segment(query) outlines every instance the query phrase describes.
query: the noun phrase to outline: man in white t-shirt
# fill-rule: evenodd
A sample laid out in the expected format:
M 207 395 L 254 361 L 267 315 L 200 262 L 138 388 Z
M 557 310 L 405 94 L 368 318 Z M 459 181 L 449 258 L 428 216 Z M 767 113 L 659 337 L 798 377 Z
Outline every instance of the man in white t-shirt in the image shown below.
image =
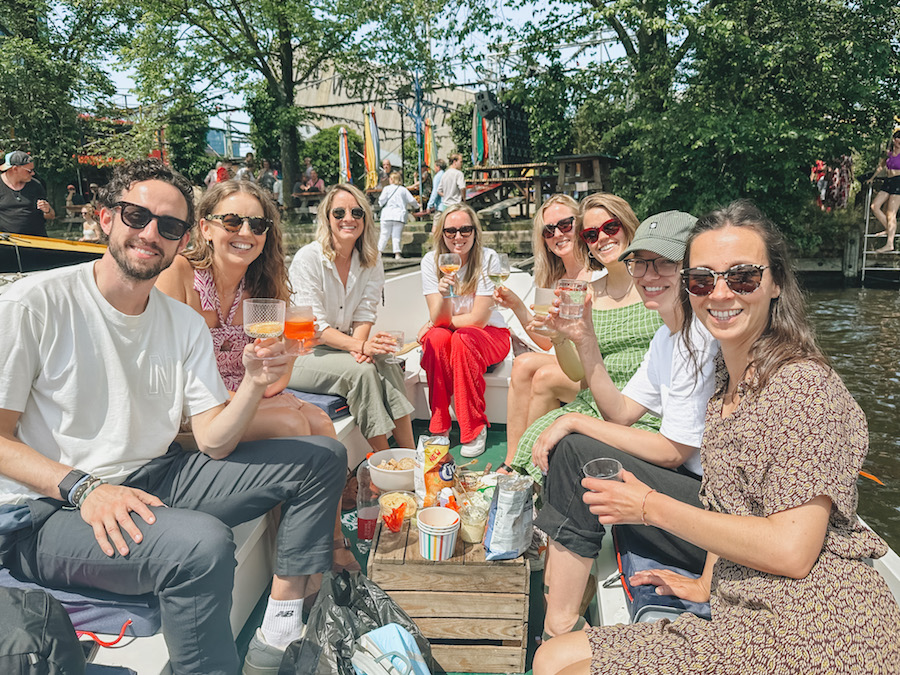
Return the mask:
M 256 658 L 279 659 L 285 646 L 301 634 L 300 611 L 310 576 L 330 569 L 333 525 L 346 465 L 346 450 L 334 440 L 315 437 L 239 442 L 267 386 L 291 369 L 282 344 L 269 340 L 248 345 L 243 353 L 246 374 L 231 402 L 216 366 L 209 330 L 200 314 L 154 289 L 156 279 L 188 242 L 194 210 L 190 183 L 155 159 L 119 166 L 101 198 L 100 225 L 109 238 L 109 248 L 100 260 L 35 275 L 15 283 L 0 299 L 0 323 L 11 328 L 0 334 L 0 563 L 17 576 L 55 587 L 78 585 L 126 595 L 157 594 L 173 673 L 234 674 L 240 669 L 229 621 L 235 562 L 231 528 L 283 504 L 271 598 L 254 646 Z M 200 452 L 186 452 L 173 441 L 184 418 L 189 418 Z
M 442 178 L 438 189 L 438 193 L 441 197 L 441 202 L 439 208 L 442 212 L 450 206 L 465 201 L 466 185 L 465 179 L 461 170 L 462 162 L 462 156 L 458 153 L 454 153 L 449 156 L 450 161 L 450 165 L 446 170 Z

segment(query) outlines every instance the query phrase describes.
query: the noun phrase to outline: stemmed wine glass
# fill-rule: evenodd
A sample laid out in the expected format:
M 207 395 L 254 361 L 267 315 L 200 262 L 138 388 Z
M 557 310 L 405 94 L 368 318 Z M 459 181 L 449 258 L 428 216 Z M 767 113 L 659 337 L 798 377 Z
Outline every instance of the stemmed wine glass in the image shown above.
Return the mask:
M 263 339 L 280 337 L 283 333 L 285 326 L 285 314 L 286 304 L 284 300 L 268 298 L 251 298 L 243 300 L 243 326 L 245 334 L 254 339 L 258 338 Z
M 505 282 L 510 276 L 510 263 L 508 254 L 504 253 L 498 253 L 496 259 L 492 261 L 491 268 L 489 274 L 489 278 L 496 288 L 504 286 Z
M 444 253 L 439 256 L 438 264 L 440 271 L 446 275 L 452 274 L 456 272 L 460 269 L 462 263 L 460 255 L 455 253 Z M 452 284 L 451 283 L 449 297 L 456 297 Z
M 306 344 L 307 340 L 312 340 L 315 336 L 315 327 L 313 310 L 311 306 L 305 305 L 291 306 L 286 309 L 284 336 L 286 340 L 297 341 L 296 350 L 292 349 L 288 349 L 288 353 L 292 353 L 302 354 L 307 353 L 308 349 Z

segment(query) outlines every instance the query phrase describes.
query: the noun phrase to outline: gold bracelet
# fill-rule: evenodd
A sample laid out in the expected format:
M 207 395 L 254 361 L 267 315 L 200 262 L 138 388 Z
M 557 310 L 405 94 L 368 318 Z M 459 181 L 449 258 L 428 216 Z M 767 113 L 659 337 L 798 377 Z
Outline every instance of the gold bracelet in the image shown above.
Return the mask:
M 647 499 L 651 493 L 657 492 L 657 490 L 651 488 L 644 496 L 642 500 L 641 509 L 641 521 L 643 525 L 648 526 L 648 524 L 646 521 L 646 515 L 645 508 Z

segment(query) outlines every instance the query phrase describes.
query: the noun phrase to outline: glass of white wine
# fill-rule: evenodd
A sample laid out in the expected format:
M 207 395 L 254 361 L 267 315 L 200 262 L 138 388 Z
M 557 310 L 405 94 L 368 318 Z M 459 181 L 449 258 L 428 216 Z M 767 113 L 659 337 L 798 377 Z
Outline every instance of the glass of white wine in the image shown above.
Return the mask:
M 286 304 L 284 300 L 268 298 L 251 298 L 243 300 L 243 326 L 245 334 L 254 339 L 258 338 L 263 339 L 280 337 L 284 333 Z
M 456 272 L 460 269 L 462 262 L 459 254 L 453 253 L 444 253 L 439 255 L 438 265 L 441 272 L 446 275 L 452 274 Z M 452 284 L 450 286 L 450 293 L 448 297 L 456 297 Z
M 498 253 L 496 259 L 492 262 L 489 274 L 489 278 L 496 288 L 503 287 L 510 274 L 510 263 L 508 254 L 504 253 Z

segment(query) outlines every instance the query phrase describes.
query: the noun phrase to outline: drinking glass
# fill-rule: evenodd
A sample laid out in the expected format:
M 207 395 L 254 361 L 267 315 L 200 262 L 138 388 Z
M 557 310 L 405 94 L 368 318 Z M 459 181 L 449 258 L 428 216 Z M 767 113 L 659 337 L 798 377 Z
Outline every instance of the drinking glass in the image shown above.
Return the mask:
M 270 338 L 282 336 L 285 328 L 285 314 L 286 304 L 283 300 L 267 298 L 253 298 L 243 300 L 243 324 L 244 332 L 251 338 Z
M 510 264 L 508 254 L 504 253 L 497 254 L 497 259 L 492 262 L 491 268 L 489 274 L 489 278 L 496 288 L 502 287 L 510 275 Z
M 559 316 L 564 319 L 577 319 L 582 317 L 585 298 L 585 294 L 587 291 L 587 282 L 573 279 L 562 279 L 557 282 L 557 288 L 560 289 L 560 307 Z
M 533 312 L 535 316 L 543 318 L 548 315 L 549 309 L 556 297 L 554 289 L 546 288 L 536 288 L 533 303 Z M 535 329 L 535 332 L 544 335 L 552 333 L 547 327 L 543 328 Z
M 455 273 L 460 269 L 462 262 L 459 254 L 453 253 L 443 253 L 445 254 L 440 254 L 438 262 L 439 268 L 443 274 L 447 275 Z M 450 286 L 450 295 L 446 297 L 456 297 L 452 284 Z
M 299 353 L 306 353 L 308 350 L 306 344 L 306 340 L 312 340 L 315 336 L 314 314 L 311 306 L 291 306 L 286 309 L 286 313 L 284 329 L 284 336 L 286 340 L 295 340 L 299 342 L 299 347 L 296 351 Z
M 617 460 L 612 458 L 598 458 L 583 464 L 582 471 L 585 477 L 607 480 L 613 480 L 622 482 L 621 473 L 623 468 L 621 463 Z
M 395 354 L 404 346 L 404 332 L 399 330 L 392 330 L 383 332 L 394 340 L 394 347 L 392 355 L 385 360 L 386 363 L 390 363 L 397 364 L 401 363 L 401 359 Z

